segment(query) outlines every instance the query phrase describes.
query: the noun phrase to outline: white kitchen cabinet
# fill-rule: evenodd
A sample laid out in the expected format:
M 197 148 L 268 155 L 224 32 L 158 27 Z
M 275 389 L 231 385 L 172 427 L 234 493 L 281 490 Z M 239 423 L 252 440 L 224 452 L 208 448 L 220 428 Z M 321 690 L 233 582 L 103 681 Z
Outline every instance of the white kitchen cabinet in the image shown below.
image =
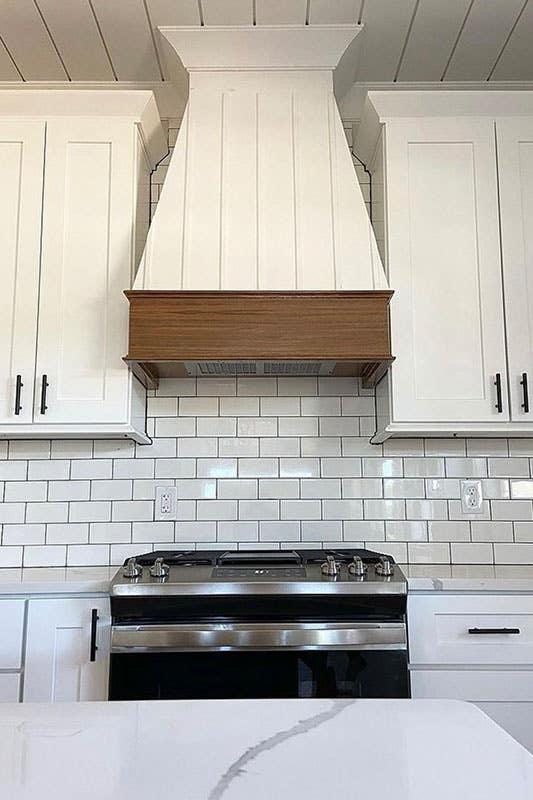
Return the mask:
M 533 386 L 533 117 L 500 119 L 496 121 L 502 244 L 503 270 L 505 285 L 506 324 L 508 337 L 509 382 L 511 417 L 518 422 L 533 421 L 533 396 L 529 400 L 529 391 Z
M 33 702 L 50 702 L 94 700 L 106 700 L 108 695 L 108 680 L 110 637 L 110 611 L 108 598 L 88 598 L 30 599 L 28 606 L 27 639 L 24 678 L 23 700 Z M 91 649 L 91 641 L 94 634 L 97 650 Z
M 151 169 L 167 148 L 152 92 L 27 92 L 0 93 L 0 149 L 5 149 L 0 168 L 2 210 L 11 223 L 0 237 L 8 270 L 0 307 L 6 309 L 0 320 L 0 438 L 104 438 L 129 437 L 145 443 L 145 390 L 122 360 L 127 350 L 128 304 L 122 292 L 132 286 L 137 256 L 147 233 L 147 209 L 143 208 Z M 20 383 L 20 413 L 15 402 Z
M 2 290 L 0 294 L 0 425 L 8 423 L 13 426 L 31 422 L 33 410 L 33 388 L 38 298 L 42 195 L 45 125 L 43 121 L 0 119 L 0 241 Z
M 17 670 L 21 668 L 22 662 L 24 615 L 25 601 L 22 599 L 0 599 L 0 671 L 7 670 Z
M 395 293 L 391 302 L 391 342 L 396 360 L 376 390 L 377 430 L 373 440 L 377 444 L 392 436 L 533 436 L 533 412 L 524 411 L 522 378 L 533 356 L 533 301 L 531 220 L 533 208 L 533 93 L 483 92 L 370 92 L 354 151 L 369 164 L 376 176 L 384 175 L 384 213 L 377 214 L 390 284 Z

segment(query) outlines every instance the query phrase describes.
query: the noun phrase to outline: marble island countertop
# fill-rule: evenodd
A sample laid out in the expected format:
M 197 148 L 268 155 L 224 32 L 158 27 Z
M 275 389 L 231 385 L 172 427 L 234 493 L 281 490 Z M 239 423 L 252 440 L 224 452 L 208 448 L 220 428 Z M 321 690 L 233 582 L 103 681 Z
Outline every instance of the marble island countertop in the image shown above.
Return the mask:
M 151 702 L 5 705 L 0 708 L 0 797 L 13 800 L 116 800 L 120 798 L 174 800 L 312 800 L 337 797 L 371 800 L 500 800 L 506 796 L 518 800 L 533 798 L 533 757 L 477 708 L 462 702 L 439 700 L 245 700 L 237 701 L 155 701 Z

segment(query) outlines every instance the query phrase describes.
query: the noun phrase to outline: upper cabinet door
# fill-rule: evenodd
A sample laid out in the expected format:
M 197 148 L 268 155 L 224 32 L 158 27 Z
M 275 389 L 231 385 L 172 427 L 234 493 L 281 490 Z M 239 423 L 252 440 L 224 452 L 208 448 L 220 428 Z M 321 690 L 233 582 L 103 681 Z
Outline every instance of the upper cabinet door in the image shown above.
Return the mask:
M 44 195 L 42 255 L 34 423 L 111 423 L 127 421 L 129 372 L 122 361 L 127 349 L 128 304 L 122 292 L 130 286 L 134 224 L 134 152 L 135 128 L 128 120 L 69 118 L 48 122 Z
M 515 118 L 497 120 L 497 138 L 504 282 L 508 347 L 511 417 L 514 421 L 533 422 L 533 334 L 533 118 Z
M 485 119 L 436 118 L 426 119 L 411 118 L 386 122 L 387 216 L 390 282 L 395 292 L 391 306 L 392 347 L 396 360 L 392 368 L 393 418 L 395 422 L 500 422 L 509 420 L 501 269 L 494 123 Z
M 29 423 L 32 419 L 38 296 L 45 122 L 21 120 L 2 120 L 0 124 L 0 254 L 1 261 L 0 324 L 0 423 Z

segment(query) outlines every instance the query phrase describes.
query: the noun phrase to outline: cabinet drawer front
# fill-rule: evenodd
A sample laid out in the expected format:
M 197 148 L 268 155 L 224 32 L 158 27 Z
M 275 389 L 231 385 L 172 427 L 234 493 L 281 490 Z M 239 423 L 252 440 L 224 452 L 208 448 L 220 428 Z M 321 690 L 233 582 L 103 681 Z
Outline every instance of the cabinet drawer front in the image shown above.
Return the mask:
M 19 695 L 20 673 L 0 673 L 0 703 L 7 702 L 12 702 L 14 703 L 19 702 Z
M 24 619 L 24 600 L 9 600 L 0 600 L 0 669 L 17 669 L 21 668 Z
M 523 670 L 412 670 L 410 674 L 412 697 L 418 699 L 452 699 L 472 701 L 533 701 L 533 671 Z
M 533 596 L 488 596 L 411 596 L 408 605 L 410 659 L 411 664 L 488 664 L 508 664 L 533 665 Z

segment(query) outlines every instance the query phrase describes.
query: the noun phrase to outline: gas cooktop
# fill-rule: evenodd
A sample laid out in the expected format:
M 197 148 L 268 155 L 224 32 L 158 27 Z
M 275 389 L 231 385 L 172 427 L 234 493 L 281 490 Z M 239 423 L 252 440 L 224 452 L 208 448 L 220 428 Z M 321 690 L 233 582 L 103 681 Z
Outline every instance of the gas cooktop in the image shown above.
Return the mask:
M 390 556 L 363 549 L 310 549 L 279 551 L 232 551 L 224 550 L 194 551 L 190 550 L 154 551 L 128 559 L 112 581 L 111 596 L 130 595 L 157 595 L 244 594 L 370 594 L 375 593 L 406 594 L 406 578 Z

